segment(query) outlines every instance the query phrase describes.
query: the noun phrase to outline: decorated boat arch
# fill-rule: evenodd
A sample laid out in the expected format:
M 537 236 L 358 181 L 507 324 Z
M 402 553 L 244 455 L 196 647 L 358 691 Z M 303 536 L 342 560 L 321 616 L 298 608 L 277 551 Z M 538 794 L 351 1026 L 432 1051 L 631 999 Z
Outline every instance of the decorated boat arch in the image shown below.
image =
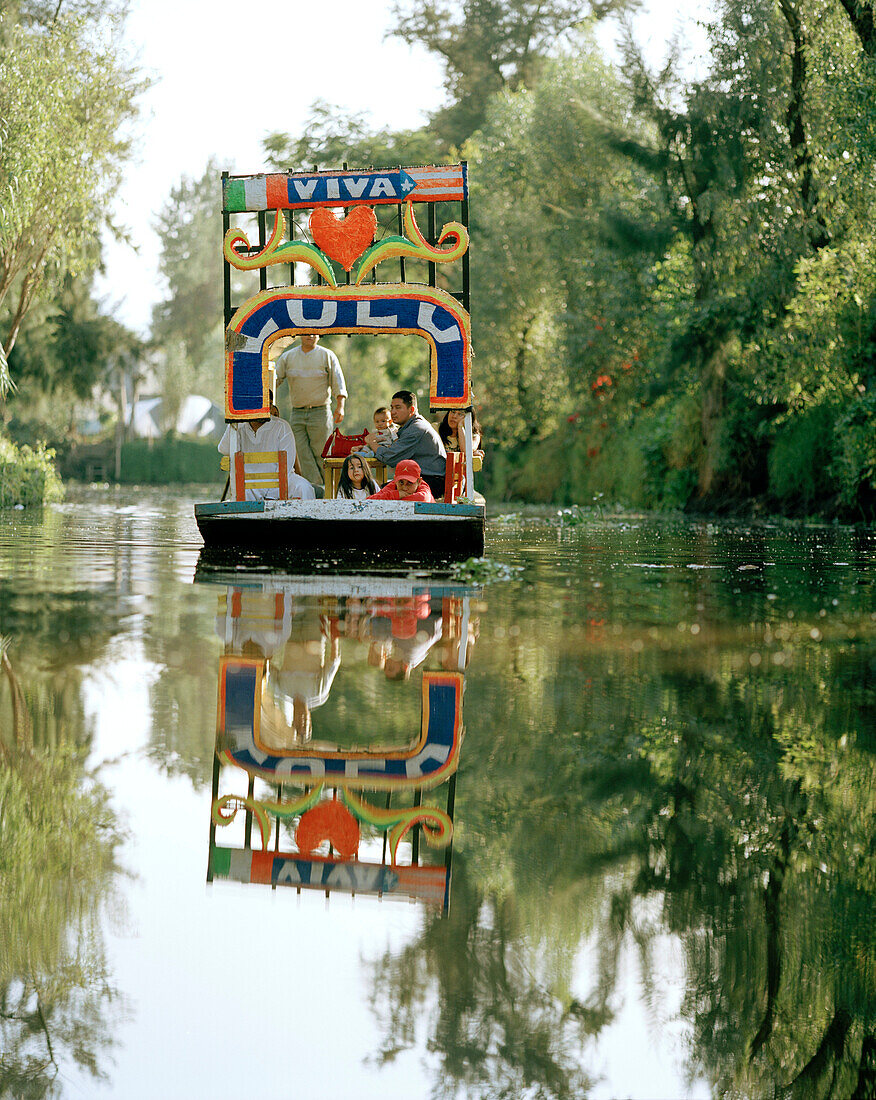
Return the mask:
M 454 560 L 484 552 L 484 505 L 475 502 L 472 418 L 468 196 L 467 165 L 271 174 L 222 178 L 225 336 L 225 416 L 230 425 L 269 417 L 271 402 L 271 349 L 276 341 L 304 333 L 332 334 L 415 335 L 428 344 L 430 412 L 457 410 L 466 413 L 468 448 L 449 460 L 443 499 L 432 505 L 392 500 L 379 509 L 332 499 L 301 501 L 278 499 L 237 499 L 196 505 L 196 519 L 207 548 L 277 550 L 306 555 L 318 545 L 339 553 L 391 547 L 402 557 Z M 233 301 L 237 280 L 258 278 L 240 302 Z M 277 483 L 284 482 L 277 460 Z M 413 270 L 425 281 L 410 279 Z

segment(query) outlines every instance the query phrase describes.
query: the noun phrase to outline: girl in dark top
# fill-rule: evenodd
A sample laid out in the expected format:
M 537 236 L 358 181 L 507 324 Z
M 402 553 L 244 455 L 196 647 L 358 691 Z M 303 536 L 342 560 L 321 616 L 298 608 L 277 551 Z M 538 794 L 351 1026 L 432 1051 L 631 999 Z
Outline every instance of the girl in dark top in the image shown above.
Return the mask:
M 464 437 L 465 419 L 465 411 L 452 410 L 446 413 L 437 429 L 439 435 L 447 451 L 458 451 L 464 453 L 465 449 Z M 473 409 L 472 411 L 472 426 L 473 430 L 472 449 L 474 454 L 483 455 L 480 445 L 481 439 L 481 428 Z
M 379 487 L 371 474 L 367 461 L 360 455 L 353 453 L 344 460 L 341 470 L 338 486 L 337 497 L 342 498 L 364 500 L 374 493 L 378 492 Z

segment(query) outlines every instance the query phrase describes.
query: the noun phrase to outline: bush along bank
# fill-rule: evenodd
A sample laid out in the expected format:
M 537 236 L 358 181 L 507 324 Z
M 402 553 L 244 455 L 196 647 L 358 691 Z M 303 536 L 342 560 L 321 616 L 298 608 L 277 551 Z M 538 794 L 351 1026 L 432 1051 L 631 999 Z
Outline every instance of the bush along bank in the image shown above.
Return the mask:
M 876 440 L 871 421 L 843 404 L 826 402 L 794 416 L 776 415 L 776 410 L 741 403 L 726 409 L 710 451 L 713 489 L 708 494 L 701 491 L 701 465 L 706 461 L 697 402 L 687 395 L 662 400 L 623 423 L 585 415 L 570 418 L 549 435 L 510 452 L 495 447 L 488 456 L 480 489 L 491 498 L 556 505 L 589 504 L 595 499 L 633 509 L 720 514 L 769 514 L 845 522 L 873 522 L 876 518 Z
M 62 500 L 64 495 L 63 484 L 54 466 L 55 452 L 41 444 L 34 448 L 27 445 L 18 446 L 0 435 L 0 508 L 20 506 L 38 506 L 48 502 Z

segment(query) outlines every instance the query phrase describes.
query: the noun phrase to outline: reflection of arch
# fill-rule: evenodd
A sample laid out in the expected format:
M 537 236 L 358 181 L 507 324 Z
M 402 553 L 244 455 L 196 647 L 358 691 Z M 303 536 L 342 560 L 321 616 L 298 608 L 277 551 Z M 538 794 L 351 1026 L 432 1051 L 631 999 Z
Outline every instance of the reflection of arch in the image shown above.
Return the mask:
M 422 722 L 419 740 L 413 746 L 402 749 L 387 749 L 331 751 L 304 746 L 273 754 L 259 749 L 257 743 L 264 661 L 225 656 L 220 665 L 217 752 L 227 762 L 276 782 L 285 782 L 306 786 L 322 782 L 334 787 L 385 789 L 400 787 L 429 787 L 442 782 L 456 770 L 461 742 L 462 674 L 424 672 Z
M 253 296 L 234 313 L 226 331 L 226 419 L 248 419 L 268 416 L 268 349 L 276 339 L 302 332 L 333 333 L 397 333 L 419 335 L 430 344 L 430 406 L 434 409 L 466 408 L 470 403 L 470 321 L 467 313 L 452 295 L 437 288 L 399 284 L 378 284 L 365 287 L 350 286 L 335 288 L 320 286 L 272 288 Z

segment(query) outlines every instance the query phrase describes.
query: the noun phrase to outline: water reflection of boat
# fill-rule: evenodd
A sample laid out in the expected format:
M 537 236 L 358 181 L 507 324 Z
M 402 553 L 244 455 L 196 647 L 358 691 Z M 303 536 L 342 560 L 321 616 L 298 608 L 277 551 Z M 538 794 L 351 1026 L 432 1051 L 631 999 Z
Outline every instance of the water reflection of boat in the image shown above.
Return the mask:
M 215 625 L 226 650 L 220 659 L 217 728 L 213 773 L 208 878 L 405 898 L 448 908 L 456 775 L 463 737 L 462 702 L 465 669 L 477 634 L 476 590 L 462 585 L 430 585 L 407 578 L 251 578 L 222 586 Z M 321 712 L 339 686 L 344 696 L 343 662 L 350 666 L 349 692 L 354 705 L 325 718 Z M 237 844 L 217 844 L 217 829 L 237 831 Z M 443 857 L 424 858 L 420 836 Z M 427 804 L 422 799 L 426 790 L 435 790 Z M 253 824 L 260 842 L 253 848 Z
M 416 335 L 429 347 L 429 410 L 465 412 L 466 451 L 448 456 L 442 494 L 433 502 L 406 500 L 355 501 L 334 499 L 292 500 L 287 467 L 295 455 L 289 450 L 246 451 L 245 434 L 232 429 L 229 462 L 230 499 L 195 505 L 195 518 L 207 549 L 232 558 L 246 552 L 298 560 L 326 550 L 355 557 L 358 564 L 366 554 L 431 562 L 459 560 L 484 553 L 485 508 L 473 485 L 478 465 L 473 451 L 467 167 L 459 165 L 381 171 L 350 171 L 223 178 L 225 368 L 225 419 L 233 427 L 269 419 L 273 384 L 270 350 L 275 343 L 303 334 Z M 396 282 L 372 282 L 387 263 L 398 264 Z M 288 285 L 267 286 L 267 267 L 288 273 Z M 304 286 L 296 277 L 295 264 L 308 266 L 319 280 Z M 389 205 L 397 233 L 378 221 L 374 210 Z M 250 296 L 233 305 L 232 288 L 250 279 Z M 454 207 L 458 219 L 436 228 L 437 203 L 443 212 Z M 310 240 L 301 239 L 303 226 L 292 216 L 307 211 Z M 339 222 L 329 210 L 343 193 L 344 218 Z M 415 266 L 427 276 L 425 284 L 408 281 Z M 325 476 L 326 497 L 334 495 L 334 478 Z M 347 272 L 346 286 L 336 284 L 341 265 Z M 418 225 L 417 216 L 428 219 L 425 235 Z

